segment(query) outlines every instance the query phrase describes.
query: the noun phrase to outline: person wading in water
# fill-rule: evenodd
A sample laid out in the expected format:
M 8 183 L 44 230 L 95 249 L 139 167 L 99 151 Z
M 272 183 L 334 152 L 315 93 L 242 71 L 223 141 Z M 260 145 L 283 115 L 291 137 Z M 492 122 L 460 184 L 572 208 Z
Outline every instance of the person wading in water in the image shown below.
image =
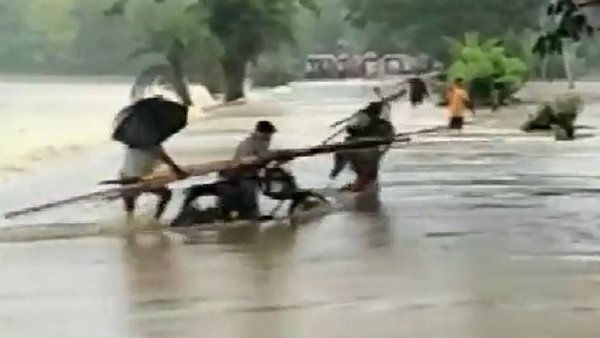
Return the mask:
M 429 97 L 429 92 L 426 84 L 421 77 L 418 72 L 415 76 L 408 79 L 409 91 L 409 100 L 413 108 L 422 105 L 426 97 Z
M 161 145 L 145 148 L 134 148 L 126 146 L 123 165 L 120 171 L 120 178 L 132 182 L 138 181 L 147 176 L 151 175 L 161 163 L 165 163 L 180 180 L 189 176 L 189 175 L 179 167 L 165 151 Z M 164 186 L 138 192 L 127 192 L 123 194 L 124 207 L 129 222 L 133 218 L 137 200 L 142 192 L 148 192 L 158 196 L 159 200 L 157 204 L 154 216 L 156 220 L 160 219 L 164 211 L 172 196 L 171 190 Z
M 449 110 L 449 120 L 448 125 L 449 129 L 457 130 L 459 131 L 463 129 L 464 121 L 464 116 L 467 106 L 470 102 L 469 96 L 467 92 L 464 87 L 464 82 L 462 78 L 457 78 L 454 83 L 448 94 Z
M 329 175 L 330 179 L 335 179 L 349 163 L 356 176 L 355 181 L 343 187 L 342 190 L 348 190 L 354 192 L 360 192 L 370 185 L 377 182 L 380 162 L 388 148 L 383 149 L 379 148 L 335 153 L 334 155 L 334 165 Z M 382 101 L 372 102 L 364 109 L 360 113 L 364 115 L 365 119 L 359 119 L 346 127 L 346 141 L 350 142 L 368 138 L 393 139 L 395 134 L 394 128 L 392 124 L 381 116 L 386 101 Z

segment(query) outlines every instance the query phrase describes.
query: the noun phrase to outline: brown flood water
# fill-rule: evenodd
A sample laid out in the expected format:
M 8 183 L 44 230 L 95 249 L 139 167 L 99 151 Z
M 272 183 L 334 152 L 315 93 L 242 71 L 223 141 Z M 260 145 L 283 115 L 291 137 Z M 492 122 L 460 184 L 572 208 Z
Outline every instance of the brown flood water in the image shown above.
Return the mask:
M 50 337 L 165 338 L 210 337 L 471 337 L 584 338 L 600 336 L 600 212 L 596 205 L 600 189 L 600 151 L 595 136 L 570 143 L 554 143 L 549 137 L 521 135 L 512 128 L 519 113 L 506 111 L 501 124 L 493 117 L 477 117 L 461 137 L 433 136 L 415 138 L 413 146 L 391 151 L 383 167 L 380 198 L 347 203 L 337 211 L 295 230 L 284 225 L 221 231 L 196 246 L 162 242 L 136 243 L 120 238 L 80 237 L 85 225 L 67 224 L 99 219 L 119 228 L 119 204 L 113 203 L 64 208 L 25 219 L 21 223 L 61 223 L 44 227 L 20 225 L 17 231 L 0 230 L 0 336 L 25 338 Z M 367 87 L 359 85 L 300 85 L 272 93 L 261 93 L 263 103 L 234 108 L 221 117 L 194 122 L 187 132 L 169 145 L 177 157 L 189 162 L 228 156 L 232 148 L 259 116 L 269 116 L 279 126 L 278 146 L 312 145 L 328 134 L 327 125 L 369 100 Z M 106 149 L 91 155 L 79 154 L 71 159 L 77 166 L 64 162 L 11 181 L 0 187 L 2 210 L 57 196 L 56 188 L 64 185 L 63 194 L 83 190 L 115 171 L 114 164 L 119 158 L 118 149 Z M 394 108 L 397 128 L 411 130 L 442 123 L 442 112 L 429 106 L 413 110 L 403 103 Z M 309 187 L 327 187 L 328 156 L 294 162 L 294 169 L 302 185 Z M 27 241 L 55 226 L 60 240 Z M 600 127 L 591 105 L 581 122 Z M 8 234 L 19 237 L 19 243 L 10 242 Z M 176 201 L 168 216 L 176 212 Z

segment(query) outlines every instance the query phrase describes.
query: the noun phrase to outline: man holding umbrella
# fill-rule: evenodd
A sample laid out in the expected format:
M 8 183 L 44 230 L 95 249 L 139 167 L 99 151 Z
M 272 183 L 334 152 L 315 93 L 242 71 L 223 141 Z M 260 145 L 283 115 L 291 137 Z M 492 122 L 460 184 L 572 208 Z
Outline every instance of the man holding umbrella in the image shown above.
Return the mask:
M 125 146 L 124 162 L 120 171 L 120 177 L 123 184 L 134 183 L 153 173 L 161 163 L 165 163 L 179 179 L 185 178 L 189 175 L 179 167 L 165 151 L 162 145 L 168 138 L 183 129 L 187 124 L 188 103 L 180 104 L 158 96 L 139 100 L 122 110 L 116 118 L 112 138 Z M 129 219 L 133 216 L 136 201 L 141 193 L 148 192 L 157 195 L 159 199 L 154 217 L 159 220 L 172 196 L 171 192 L 166 186 L 161 186 L 139 191 L 124 192 L 122 197 L 124 201 L 125 209 Z

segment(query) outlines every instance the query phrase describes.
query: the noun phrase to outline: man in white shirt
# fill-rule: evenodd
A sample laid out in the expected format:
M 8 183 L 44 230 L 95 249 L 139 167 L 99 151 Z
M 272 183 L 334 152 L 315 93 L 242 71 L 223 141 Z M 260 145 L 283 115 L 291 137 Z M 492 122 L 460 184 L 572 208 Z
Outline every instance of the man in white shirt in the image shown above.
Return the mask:
M 121 179 L 134 182 L 152 174 L 162 162 L 167 164 L 177 177 L 182 179 L 188 176 L 171 158 L 164 150 L 160 144 L 149 148 L 136 148 L 126 147 L 125 152 L 124 162 L 120 172 Z M 136 201 L 139 196 L 142 192 L 148 192 L 157 195 L 159 199 L 154 216 L 157 221 L 162 215 L 166 207 L 172 196 L 171 191 L 165 186 L 138 192 L 129 192 L 123 194 L 125 210 L 129 219 L 133 217 Z

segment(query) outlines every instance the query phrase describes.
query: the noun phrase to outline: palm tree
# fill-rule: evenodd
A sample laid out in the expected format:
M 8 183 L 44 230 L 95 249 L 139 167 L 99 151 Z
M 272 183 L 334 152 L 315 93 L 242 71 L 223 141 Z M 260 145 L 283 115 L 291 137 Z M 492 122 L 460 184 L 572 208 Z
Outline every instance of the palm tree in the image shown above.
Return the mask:
M 152 65 L 144 69 L 136 78 L 130 92 L 130 97 L 133 101 L 144 97 L 149 89 L 156 84 L 158 84 L 174 92 L 185 106 L 190 106 L 192 103 L 189 88 L 183 73 L 183 64 L 185 47 L 181 41 L 175 39 L 172 44 L 171 48 L 164 55 L 166 63 Z M 149 48 L 142 51 L 135 52 L 133 55 L 137 55 L 149 51 Z
M 546 20 L 542 19 L 542 28 L 544 31 L 543 35 L 539 37 L 533 49 L 533 51 L 543 57 L 546 64 L 548 55 L 557 54 L 561 55 L 569 83 L 569 88 L 574 88 L 575 85 L 571 67 L 571 58 L 573 54 L 574 44 L 580 41 L 582 36 L 586 34 L 590 36 L 596 31 L 600 30 L 600 0 L 552 0 L 548 6 L 546 12 Z

